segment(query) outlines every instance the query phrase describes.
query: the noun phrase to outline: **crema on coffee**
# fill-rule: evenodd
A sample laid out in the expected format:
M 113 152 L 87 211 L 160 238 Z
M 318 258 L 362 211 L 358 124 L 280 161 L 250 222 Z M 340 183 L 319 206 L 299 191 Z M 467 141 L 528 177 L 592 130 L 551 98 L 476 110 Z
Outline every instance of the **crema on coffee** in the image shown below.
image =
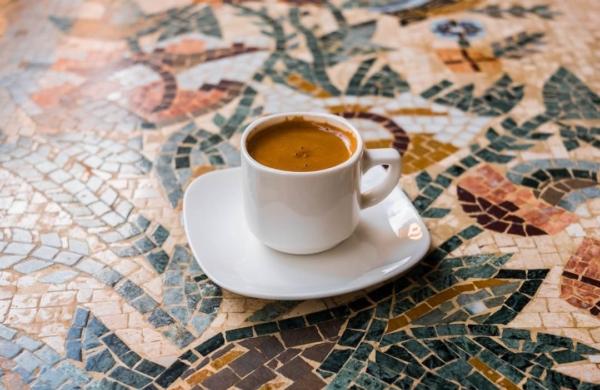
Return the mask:
M 356 139 L 350 131 L 335 127 L 330 124 L 305 120 L 301 117 L 291 118 L 258 131 L 250 136 L 246 144 L 248 152 L 253 159 L 266 166 L 280 170 L 300 172 L 317 171 L 336 166 L 347 160 L 356 151 Z

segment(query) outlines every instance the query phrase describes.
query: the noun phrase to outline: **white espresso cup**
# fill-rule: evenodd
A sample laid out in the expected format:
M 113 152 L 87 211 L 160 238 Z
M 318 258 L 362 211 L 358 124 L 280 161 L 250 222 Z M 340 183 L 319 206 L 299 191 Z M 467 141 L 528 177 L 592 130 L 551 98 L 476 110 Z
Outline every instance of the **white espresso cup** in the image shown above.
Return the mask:
M 350 236 L 358 225 L 360 210 L 374 205 L 385 199 L 398 183 L 401 172 L 401 163 L 400 154 L 393 148 L 367 150 L 359 133 L 352 124 L 342 117 L 328 114 L 301 112 L 291 112 L 267 116 L 255 120 L 244 131 L 241 140 L 242 189 L 246 221 L 251 232 L 265 245 L 279 251 L 294 254 L 312 254 L 332 248 Z M 338 165 L 322 170 L 303 172 L 280 170 L 263 165 L 252 158 L 247 149 L 247 142 L 250 135 L 291 118 L 301 118 L 307 121 L 327 124 L 352 133 L 356 140 L 356 148 L 350 157 Z M 383 164 L 388 166 L 385 178 L 378 185 L 364 193 L 360 190 L 361 175 L 372 167 Z

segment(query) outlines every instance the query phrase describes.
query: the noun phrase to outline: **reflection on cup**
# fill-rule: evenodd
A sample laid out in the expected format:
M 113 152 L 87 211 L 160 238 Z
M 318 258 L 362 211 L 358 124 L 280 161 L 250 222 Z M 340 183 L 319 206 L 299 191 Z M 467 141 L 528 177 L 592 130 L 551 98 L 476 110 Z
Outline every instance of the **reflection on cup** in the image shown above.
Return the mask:
M 422 238 L 423 234 L 423 232 L 420 226 L 416 223 L 413 223 L 409 226 L 408 231 L 408 238 L 409 238 L 413 240 L 418 240 Z

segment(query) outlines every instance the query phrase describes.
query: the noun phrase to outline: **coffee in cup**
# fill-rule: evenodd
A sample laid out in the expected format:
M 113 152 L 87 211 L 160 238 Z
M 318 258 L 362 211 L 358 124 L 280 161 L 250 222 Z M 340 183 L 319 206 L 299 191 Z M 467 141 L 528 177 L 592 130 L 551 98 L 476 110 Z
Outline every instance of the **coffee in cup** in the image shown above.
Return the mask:
M 397 185 L 400 175 L 400 154 L 394 149 L 367 150 L 359 133 L 346 119 L 334 115 L 318 113 L 295 112 L 284 114 L 276 114 L 257 119 L 246 128 L 241 138 L 242 186 L 245 218 L 251 232 L 264 244 L 279 251 L 295 254 L 308 254 L 320 252 L 331 248 L 349 237 L 358 225 L 361 210 L 381 202 Z M 381 183 L 366 191 L 360 190 L 360 180 L 363 173 L 375 165 L 387 165 L 388 169 Z
M 351 132 L 326 122 L 308 121 L 300 117 L 291 117 L 284 121 L 272 125 L 252 135 L 247 141 L 248 152 L 253 159 L 266 166 L 276 169 L 297 172 L 306 172 L 322 170 L 338 165 L 350 158 L 356 148 L 356 139 Z

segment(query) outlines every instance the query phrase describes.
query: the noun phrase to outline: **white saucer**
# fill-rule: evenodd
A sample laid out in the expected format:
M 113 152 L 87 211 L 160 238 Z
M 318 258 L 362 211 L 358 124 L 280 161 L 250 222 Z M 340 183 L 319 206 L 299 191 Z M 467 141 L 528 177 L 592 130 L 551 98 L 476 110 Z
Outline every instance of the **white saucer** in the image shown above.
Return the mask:
M 288 300 L 320 298 L 347 293 L 371 286 L 404 272 L 417 263 L 426 253 L 430 244 L 430 235 L 414 207 L 403 191 L 397 188 L 380 204 L 361 211 L 361 221 L 353 235 L 333 249 L 314 255 L 289 255 L 270 249 L 259 242 L 246 227 L 243 210 L 239 167 L 211 172 L 196 178 L 185 191 L 183 206 L 183 217 L 186 234 L 193 253 L 199 264 L 210 279 L 223 288 L 239 294 L 258 298 Z M 374 185 L 384 174 L 383 168 L 377 166 L 362 178 L 363 189 Z

